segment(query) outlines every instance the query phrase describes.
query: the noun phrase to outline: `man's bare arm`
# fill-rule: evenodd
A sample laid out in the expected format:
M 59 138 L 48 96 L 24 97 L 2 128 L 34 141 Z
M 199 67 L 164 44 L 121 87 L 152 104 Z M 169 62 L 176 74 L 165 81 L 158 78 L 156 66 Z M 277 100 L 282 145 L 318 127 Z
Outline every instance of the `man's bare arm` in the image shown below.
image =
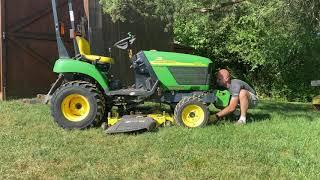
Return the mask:
M 232 97 L 230 101 L 230 104 L 225 108 L 216 114 L 218 117 L 222 117 L 227 115 L 235 111 L 239 101 L 239 97 Z

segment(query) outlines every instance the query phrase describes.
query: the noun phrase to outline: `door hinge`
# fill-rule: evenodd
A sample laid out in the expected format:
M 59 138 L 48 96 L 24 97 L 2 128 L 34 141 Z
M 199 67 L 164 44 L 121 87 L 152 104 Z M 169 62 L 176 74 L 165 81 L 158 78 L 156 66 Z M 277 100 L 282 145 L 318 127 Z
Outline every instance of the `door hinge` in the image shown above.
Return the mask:
M 6 40 L 6 32 L 2 32 L 2 39 L 5 40 Z

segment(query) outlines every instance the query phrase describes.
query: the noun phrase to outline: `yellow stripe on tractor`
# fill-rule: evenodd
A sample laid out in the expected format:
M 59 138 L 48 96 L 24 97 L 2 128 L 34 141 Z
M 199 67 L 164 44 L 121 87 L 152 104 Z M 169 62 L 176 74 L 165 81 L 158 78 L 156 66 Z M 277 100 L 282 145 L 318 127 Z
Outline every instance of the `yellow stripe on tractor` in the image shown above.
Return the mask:
M 173 124 L 174 122 L 173 116 L 172 116 L 164 111 L 163 114 L 148 114 L 147 117 L 149 117 L 155 120 L 156 121 L 158 126 L 162 125 L 164 124 L 165 126 L 167 121 Z
M 163 59 L 159 60 L 151 61 L 151 65 L 156 66 L 176 66 L 193 67 L 206 67 L 207 65 L 200 62 L 190 62 L 192 63 L 184 62 L 179 62 L 172 60 L 161 60 Z

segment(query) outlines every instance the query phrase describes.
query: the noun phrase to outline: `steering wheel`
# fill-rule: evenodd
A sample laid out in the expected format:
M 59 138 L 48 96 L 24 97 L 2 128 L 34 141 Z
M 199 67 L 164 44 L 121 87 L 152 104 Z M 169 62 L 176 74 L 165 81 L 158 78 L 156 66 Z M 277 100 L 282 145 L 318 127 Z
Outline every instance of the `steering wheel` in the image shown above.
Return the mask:
M 125 50 L 129 48 L 129 46 L 133 44 L 136 39 L 135 35 L 132 35 L 129 31 L 128 35 L 129 36 L 115 43 L 114 46 L 120 49 L 121 49 Z

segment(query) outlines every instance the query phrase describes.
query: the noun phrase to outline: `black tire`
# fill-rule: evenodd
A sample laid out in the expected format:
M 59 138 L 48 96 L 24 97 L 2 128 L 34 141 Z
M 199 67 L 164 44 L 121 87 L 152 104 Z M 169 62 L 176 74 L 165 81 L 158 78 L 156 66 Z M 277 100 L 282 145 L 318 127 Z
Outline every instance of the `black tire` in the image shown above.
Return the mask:
M 51 99 L 51 111 L 54 121 L 60 126 L 65 129 L 85 129 L 91 127 L 96 126 L 100 123 L 103 118 L 105 111 L 105 99 L 101 92 L 95 85 L 85 81 L 73 81 L 64 84 L 58 89 L 56 91 L 53 95 Z M 69 103 L 65 103 L 65 100 L 71 96 L 76 96 L 81 97 L 86 100 L 80 102 L 85 102 L 84 104 L 89 107 L 85 109 L 86 113 L 81 117 L 80 115 L 80 120 L 72 120 L 68 119 L 67 115 L 65 115 L 66 108 L 70 108 L 68 114 L 75 115 L 71 117 L 77 117 L 77 115 L 71 114 L 75 112 L 71 110 L 72 106 L 71 99 Z M 73 103 L 74 107 L 79 108 L 75 110 L 80 111 L 82 107 L 81 103 L 75 104 Z
M 313 104 L 313 108 L 317 111 L 320 111 L 320 105 L 318 104 Z
M 189 97 L 183 98 L 177 105 L 175 108 L 174 115 L 174 119 L 177 125 L 191 128 L 202 127 L 206 126 L 208 122 L 209 116 L 209 112 L 208 108 L 199 97 L 191 96 Z M 188 108 L 189 110 L 191 106 L 191 110 L 193 106 L 194 107 L 199 111 L 199 113 L 196 111 L 188 111 Z M 187 115 L 190 120 L 191 117 L 191 121 L 187 121 L 185 114 L 189 114 Z M 193 117 L 191 116 L 193 113 Z M 183 111 L 187 111 L 188 112 L 185 112 Z
M 318 111 L 320 111 L 320 95 L 317 96 L 312 99 L 312 104 L 314 109 Z

